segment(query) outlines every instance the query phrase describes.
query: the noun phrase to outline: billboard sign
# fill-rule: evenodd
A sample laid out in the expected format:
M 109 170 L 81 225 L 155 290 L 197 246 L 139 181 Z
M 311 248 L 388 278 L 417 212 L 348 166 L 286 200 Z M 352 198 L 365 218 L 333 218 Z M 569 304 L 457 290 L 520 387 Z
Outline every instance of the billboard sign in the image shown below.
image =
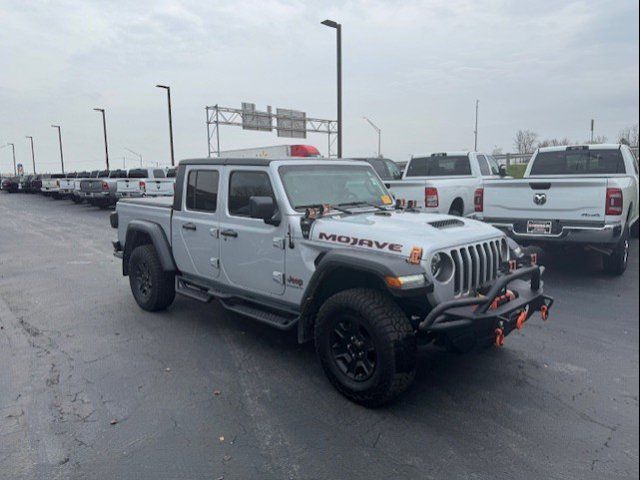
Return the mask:
M 268 131 L 272 131 L 272 111 L 271 106 L 267 106 L 267 111 L 265 112 L 256 110 L 255 105 L 256 104 L 243 102 L 241 111 L 242 123 L 242 128 L 246 130 Z
M 306 138 L 306 113 L 301 111 L 277 108 L 276 112 L 277 124 L 276 123 L 277 134 L 279 137 L 300 138 Z

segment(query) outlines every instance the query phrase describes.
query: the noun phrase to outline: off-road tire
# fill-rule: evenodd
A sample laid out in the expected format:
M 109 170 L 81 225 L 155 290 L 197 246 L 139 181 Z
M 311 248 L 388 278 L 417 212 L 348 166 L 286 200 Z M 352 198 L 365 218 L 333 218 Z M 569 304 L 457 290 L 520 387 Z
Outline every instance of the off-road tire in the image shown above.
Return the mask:
M 166 309 L 173 301 L 175 297 L 175 276 L 173 273 L 164 271 L 155 249 L 153 245 L 146 244 L 136 247 L 131 254 L 129 260 L 129 276 L 130 286 L 134 297 L 139 306 L 144 310 L 153 312 Z
M 378 407 L 391 401 L 409 387 L 415 376 L 416 352 L 417 348 L 414 330 L 405 314 L 387 294 L 374 290 L 359 288 L 340 292 L 328 298 L 320 308 L 315 322 L 314 333 L 316 352 L 326 375 L 337 390 L 350 400 L 368 407 Z M 365 381 L 359 382 L 349 378 L 339 368 L 334 357 L 331 342 L 332 335 L 345 314 L 357 318 L 361 326 L 365 328 L 375 347 L 375 367 L 370 377 Z
M 614 249 L 612 255 L 603 255 L 603 265 L 605 272 L 606 272 L 612 275 L 619 276 L 623 275 L 627 268 L 630 245 L 629 244 L 629 240 L 630 232 L 627 224 L 624 228 L 621 238 Z

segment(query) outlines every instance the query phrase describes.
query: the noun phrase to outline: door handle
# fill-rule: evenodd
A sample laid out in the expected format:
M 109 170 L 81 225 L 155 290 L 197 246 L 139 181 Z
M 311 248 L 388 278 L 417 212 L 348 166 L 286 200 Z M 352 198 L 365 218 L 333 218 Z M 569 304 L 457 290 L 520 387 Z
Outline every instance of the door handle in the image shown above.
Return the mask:
M 182 228 L 186 230 L 190 230 L 195 231 L 197 228 L 195 224 L 193 223 L 186 223 L 182 225 Z
M 228 237 L 238 238 L 238 232 L 234 230 L 230 229 L 225 229 L 227 230 L 223 230 L 219 233 L 223 236 Z

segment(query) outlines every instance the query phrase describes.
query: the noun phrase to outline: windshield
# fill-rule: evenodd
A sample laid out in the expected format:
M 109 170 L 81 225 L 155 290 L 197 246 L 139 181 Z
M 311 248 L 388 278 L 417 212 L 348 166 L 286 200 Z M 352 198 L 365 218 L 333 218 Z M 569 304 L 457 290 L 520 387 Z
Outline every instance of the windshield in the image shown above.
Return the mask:
M 401 178 L 402 174 L 400 170 L 396 164 L 392 161 L 387 159 L 381 158 L 371 158 L 366 160 L 374 169 L 379 176 L 383 180 L 396 180 Z
M 531 169 L 530 175 L 577 175 L 600 174 L 610 174 L 625 173 L 624 161 L 620 149 L 606 149 L 575 149 L 571 150 L 544 152 L 538 152 L 533 162 Z
M 312 206 L 327 205 L 337 206 L 344 205 L 358 206 L 368 204 L 378 206 L 383 206 L 392 204 L 391 196 L 370 166 L 334 165 L 287 165 L 279 168 L 279 173 L 291 206 L 295 209 L 299 209 Z
M 148 171 L 145 169 L 131 169 L 128 174 L 128 178 L 148 178 Z
M 461 156 L 434 155 L 429 157 L 419 157 L 411 159 L 408 166 L 406 177 L 420 177 L 453 176 L 458 176 L 471 175 L 471 169 L 469 159 L 467 155 Z

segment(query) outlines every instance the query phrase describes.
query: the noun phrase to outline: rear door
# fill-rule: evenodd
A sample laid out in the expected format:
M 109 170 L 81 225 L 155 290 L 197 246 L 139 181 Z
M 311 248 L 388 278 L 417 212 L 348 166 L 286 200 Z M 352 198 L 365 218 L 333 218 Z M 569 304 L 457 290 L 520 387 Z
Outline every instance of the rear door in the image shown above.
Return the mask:
M 249 200 L 251 196 L 270 196 L 275 199 L 272 181 L 268 170 L 255 167 L 227 167 L 228 173 L 225 213 L 220 226 L 222 263 L 226 279 L 230 285 L 254 292 L 275 295 L 282 295 L 285 289 L 284 280 L 284 270 L 285 256 L 284 243 L 286 222 L 282 222 L 279 226 L 268 225 L 262 219 L 249 218 Z
M 186 189 L 185 187 L 180 211 L 174 211 L 172 226 L 172 241 L 174 257 L 179 268 L 182 272 L 204 278 L 213 279 L 218 278 L 220 274 L 220 262 L 219 211 L 218 193 L 220 186 L 220 167 L 189 165 L 185 172 Z

